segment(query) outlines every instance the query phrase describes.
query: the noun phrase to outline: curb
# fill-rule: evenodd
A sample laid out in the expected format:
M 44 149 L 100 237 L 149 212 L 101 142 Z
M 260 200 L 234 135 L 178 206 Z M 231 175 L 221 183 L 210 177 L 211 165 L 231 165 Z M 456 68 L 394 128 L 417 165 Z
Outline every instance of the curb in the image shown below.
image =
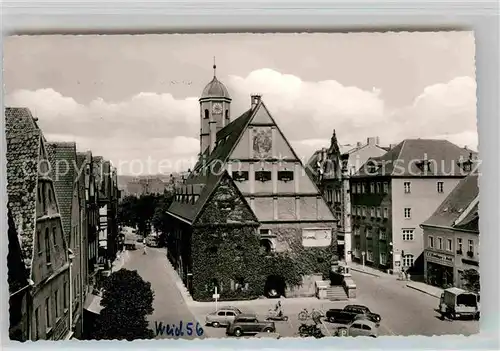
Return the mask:
M 428 295 L 438 299 L 440 298 L 440 296 L 436 296 L 434 293 L 429 292 L 424 289 L 418 287 L 411 284 L 410 284 L 405 285 L 410 288 L 420 292 Z
M 354 271 L 362 273 L 376 277 L 380 278 L 381 276 L 381 275 L 374 273 L 369 272 L 364 270 L 352 267 L 349 268 L 353 271 Z

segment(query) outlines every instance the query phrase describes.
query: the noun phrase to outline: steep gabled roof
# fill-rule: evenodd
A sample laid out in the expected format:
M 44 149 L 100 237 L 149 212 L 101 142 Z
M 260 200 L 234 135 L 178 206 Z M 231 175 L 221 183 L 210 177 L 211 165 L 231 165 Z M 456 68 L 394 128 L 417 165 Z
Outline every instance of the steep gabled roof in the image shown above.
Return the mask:
M 206 175 L 199 175 L 191 179 L 187 183 L 187 187 L 192 186 L 193 192 L 194 193 L 199 195 L 198 199 L 193 203 L 187 203 L 176 201 L 174 200 L 168 210 L 168 213 L 181 218 L 190 224 L 194 224 L 220 183 L 223 179 L 229 181 L 233 186 L 238 195 L 243 199 L 243 196 L 227 172 L 227 170 L 218 174 L 209 171 Z M 253 215 L 255 221 L 257 224 L 258 220 L 246 201 L 243 201 L 244 204 Z
M 73 142 L 48 142 L 46 147 L 51 165 L 55 190 L 58 205 L 66 240 L 68 240 L 71 232 L 71 212 L 74 188 L 75 184 L 77 163 L 76 154 L 76 144 Z
M 369 159 L 360 169 L 354 177 L 360 176 L 364 177 L 369 176 L 385 176 L 400 177 L 423 176 L 466 176 L 457 163 L 461 161 L 465 161 L 471 157 L 471 151 L 462 148 L 446 140 L 430 139 L 406 139 L 383 155 L 379 157 Z M 429 161 L 431 167 L 429 171 L 424 172 L 419 168 L 418 163 L 425 160 Z M 370 169 L 374 164 L 378 166 L 374 169 Z
M 478 231 L 478 199 L 479 191 L 477 174 L 472 174 L 461 180 L 429 219 L 422 223 L 423 226 L 434 226 L 465 229 Z
M 37 127 L 29 110 L 25 108 L 6 108 L 5 112 L 6 124 L 6 128 L 5 132 L 7 144 L 7 184 L 8 208 L 11 212 L 18 236 L 23 258 L 27 267 L 31 267 L 31 263 L 33 252 L 33 243 L 36 226 L 36 210 L 38 175 L 39 156 L 42 146 L 42 136 L 41 132 Z
M 211 164 L 214 160 L 218 160 L 219 164 L 221 165 L 227 162 L 231 153 L 237 144 L 249 123 L 254 113 L 258 109 L 258 105 L 255 109 L 250 109 L 234 120 L 217 133 L 217 137 L 216 146 L 210 155 L 205 151 L 202 156 L 206 159 L 200 158 L 200 159 L 192 172 L 195 173 L 207 166 Z M 194 173 L 189 177 L 195 177 Z
M 14 221 L 10 210 L 8 210 L 8 255 L 7 259 L 8 275 L 9 293 L 15 293 L 27 285 L 28 285 L 28 276 L 25 263 L 24 262 L 18 237 Z

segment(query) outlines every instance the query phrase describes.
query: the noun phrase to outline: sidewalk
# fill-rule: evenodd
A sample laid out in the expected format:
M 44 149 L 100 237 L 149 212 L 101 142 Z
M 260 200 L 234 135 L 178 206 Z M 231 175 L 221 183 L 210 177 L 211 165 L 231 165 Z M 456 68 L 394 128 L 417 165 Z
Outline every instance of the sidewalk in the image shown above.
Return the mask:
M 440 298 L 443 291 L 443 289 L 429 285 L 424 283 L 416 282 L 408 282 L 406 286 L 413 289 L 439 299 Z
M 117 271 L 121 269 L 129 259 L 129 253 L 126 249 L 125 251 L 119 252 L 117 254 L 117 258 L 113 261 L 111 271 L 112 273 Z

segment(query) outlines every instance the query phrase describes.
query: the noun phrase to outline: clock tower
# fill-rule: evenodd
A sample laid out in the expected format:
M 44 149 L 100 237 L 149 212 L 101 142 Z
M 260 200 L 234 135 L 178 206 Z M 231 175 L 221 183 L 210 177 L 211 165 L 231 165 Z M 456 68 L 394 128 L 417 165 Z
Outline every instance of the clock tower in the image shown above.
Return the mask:
M 199 100 L 200 104 L 200 156 L 209 148 L 209 152 L 212 152 L 215 147 L 216 137 L 216 133 L 225 126 L 230 123 L 230 109 L 231 99 L 227 89 L 222 82 L 219 81 L 216 76 L 216 68 L 215 61 L 214 59 L 213 71 L 214 69 L 214 74 L 213 78 L 204 89 Z

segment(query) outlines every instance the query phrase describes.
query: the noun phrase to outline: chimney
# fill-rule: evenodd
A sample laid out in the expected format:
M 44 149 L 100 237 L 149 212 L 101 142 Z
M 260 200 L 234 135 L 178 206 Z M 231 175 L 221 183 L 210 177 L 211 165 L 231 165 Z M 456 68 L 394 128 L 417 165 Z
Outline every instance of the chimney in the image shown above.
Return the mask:
M 252 94 L 251 97 L 251 108 L 254 109 L 260 101 L 261 99 L 261 95 L 256 94 Z
M 356 145 L 357 148 L 359 148 L 363 145 L 362 144 L 361 142 L 357 142 Z
M 210 146 L 209 144 L 210 149 L 209 150 L 211 154 L 215 148 L 216 142 L 217 125 L 216 121 L 210 121 L 209 123 L 210 141 Z
M 367 140 L 367 144 L 370 145 L 377 145 L 378 143 L 378 141 L 379 137 L 368 137 Z

